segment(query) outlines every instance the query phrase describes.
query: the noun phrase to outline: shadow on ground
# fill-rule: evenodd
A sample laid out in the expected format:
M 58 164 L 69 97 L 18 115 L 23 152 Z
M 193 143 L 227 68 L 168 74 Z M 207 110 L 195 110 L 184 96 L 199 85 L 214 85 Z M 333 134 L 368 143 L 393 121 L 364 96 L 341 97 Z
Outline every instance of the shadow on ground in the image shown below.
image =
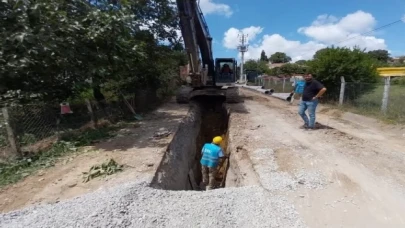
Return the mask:
M 335 129 L 331 127 L 320 123 L 318 122 L 316 122 L 315 125 L 315 129 Z
M 137 124 L 131 124 L 127 127 L 121 129 L 116 132 L 114 137 L 94 145 L 95 149 L 109 151 L 127 151 L 132 149 L 153 148 L 160 149 L 158 148 L 166 147 L 175 133 L 179 124 L 187 114 L 188 105 L 180 105 L 170 104 L 165 107 L 147 115 L 143 120 L 135 122 Z

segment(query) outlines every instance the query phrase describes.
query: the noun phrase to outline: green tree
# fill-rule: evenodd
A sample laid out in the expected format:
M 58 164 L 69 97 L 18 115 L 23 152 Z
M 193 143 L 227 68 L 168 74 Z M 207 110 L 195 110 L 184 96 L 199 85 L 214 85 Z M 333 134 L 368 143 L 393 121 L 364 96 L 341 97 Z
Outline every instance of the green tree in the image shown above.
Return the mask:
M 261 54 L 260 61 L 267 62 L 269 61 L 267 56 L 264 50 L 262 50 Z
M 281 52 L 277 52 L 273 54 L 272 54 L 269 59 L 270 62 L 273 63 L 287 63 L 291 61 L 291 57 L 287 56 L 285 53 Z
M 309 69 L 312 74 L 328 88 L 328 97 L 333 98 L 337 98 L 340 90 L 340 77 L 344 75 L 346 82 L 357 83 L 361 82 L 371 84 L 377 81 L 378 75 L 376 68 L 376 60 L 363 50 L 356 48 L 353 49 L 332 47 L 319 50 L 315 54 L 312 61 L 309 62 L 310 69 Z M 355 98 L 372 89 L 372 86 L 355 93 L 349 97 Z
M 280 67 L 276 67 L 269 69 L 268 74 L 272 76 L 277 76 L 281 74 L 282 74 Z
M 295 62 L 296 64 L 301 65 L 306 65 L 307 64 L 307 60 L 299 60 Z
M 258 70 L 258 61 L 250 59 L 251 60 L 247 60 L 244 64 L 244 69 L 247 70 Z
M 383 63 L 387 63 L 391 58 L 389 52 L 387 50 L 383 50 L 379 49 L 380 50 L 375 50 L 367 52 L 370 56 L 378 61 Z
M 133 91 L 140 88 L 158 89 L 165 86 L 177 76 L 179 65 L 185 63 L 185 56 L 182 50 L 181 39 L 175 34 L 178 27 L 177 11 L 170 0 L 161 0 L 158 5 L 153 0 L 139 1 L 108 1 L 98 0 L 96 5 L 93 1 L 80 0 L 68 2 L 59 0 L 46 0 L 28 1 L 10 0 L 0 2 L 1 23 L 0 58 L 0 95 L 8 91 L 20 90 L 19 100 L 22 101 L 21 95 L 28 99 L 33 94 L 37 95 L 44 101 L 60 101 L 78 94 L 90 88 L 100 89 L 123 90 Z M 147 25 L 149 29 L 141 29 Z
M 245 70 L 254 70 L 258 72 L 260 74 L 267 73 L 269 72 L 269 68 L 267 62 L 258 60 L 249 60 L 245 62 L 244 67 Z

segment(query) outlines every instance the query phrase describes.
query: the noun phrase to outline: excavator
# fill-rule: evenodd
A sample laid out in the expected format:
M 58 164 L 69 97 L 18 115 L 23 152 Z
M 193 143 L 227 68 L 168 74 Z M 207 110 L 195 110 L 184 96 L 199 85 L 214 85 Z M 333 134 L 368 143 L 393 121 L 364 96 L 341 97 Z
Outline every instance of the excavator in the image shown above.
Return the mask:
M 186 79 L 186 86 L 182 86 L 176 94 L 177 103 L 187 103 L 192 99 L 203 96 L 215 96 L 225 98 L 226 103 L 238 103 L 241 101 L 238 88 L 234 85 L 238 74 L 237 69 L 237 61 L 233 58 L 216 58 L 214 62 L 212 50 L 212 38 L 210 35 L 208 27 L 203 14 L 196 0 L 176 0 L 180 21 L 180 27 L 189 61 L 190 70 Z

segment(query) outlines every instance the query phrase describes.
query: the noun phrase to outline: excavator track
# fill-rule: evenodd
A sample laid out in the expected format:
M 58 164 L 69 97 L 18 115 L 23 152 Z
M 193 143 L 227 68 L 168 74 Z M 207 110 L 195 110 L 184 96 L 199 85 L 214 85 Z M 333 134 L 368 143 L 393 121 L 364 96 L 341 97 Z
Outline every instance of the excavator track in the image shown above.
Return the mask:
M 231 87 L 226 90 L 226 103 L 239 103 L 243 102 L 243 101 L 239 93 L 239 88 L 237 87 Z

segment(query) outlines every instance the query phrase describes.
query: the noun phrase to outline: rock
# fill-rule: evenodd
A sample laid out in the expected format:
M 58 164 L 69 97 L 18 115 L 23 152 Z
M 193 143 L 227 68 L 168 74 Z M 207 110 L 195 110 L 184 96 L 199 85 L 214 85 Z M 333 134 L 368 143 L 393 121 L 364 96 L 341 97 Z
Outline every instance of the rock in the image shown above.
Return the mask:
M 170 131 L 164 128 L 159 129 L 157 132 L 154 133 L 153 138 L 163 138 L 168 136 L 172 133 Z

